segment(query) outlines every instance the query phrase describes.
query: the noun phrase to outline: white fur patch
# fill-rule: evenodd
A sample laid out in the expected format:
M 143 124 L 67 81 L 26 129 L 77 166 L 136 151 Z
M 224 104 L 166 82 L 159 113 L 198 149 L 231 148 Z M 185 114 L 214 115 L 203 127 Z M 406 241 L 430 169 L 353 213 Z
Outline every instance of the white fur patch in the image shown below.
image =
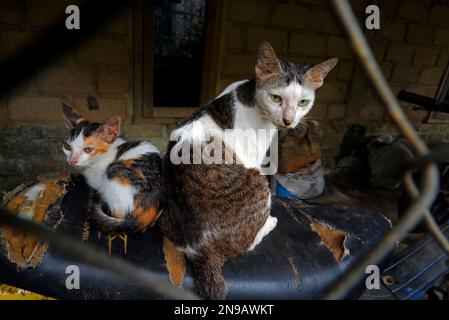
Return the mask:
M 203 142 L 207 139 L 207 135 L 214 130 L 215 131 L 222 131 L 221 129 L 209 115 L 205 114 L 199 118 L 180 127 L 173 131 L 170 138 L 173 141 L 177 141 L 181 143 L 185 141 L 194 142 Z
M 87 164 L 88 163 L 90 158 L 88 154 L 83 151 L 84 145 L 84 137 L 83 130 L 81 130 L 81 132 L 74 138 L 67 142 L 71 147 L 70 151 L 63 148 L 63 151 L 69 161 L 72 158 L 78 159 L 77 166 L 81 166 L 81 167 Z
M 234 142 L 234 147 L 233 149 L 237 157 L 243 164 L 247 168 L 253 168 L 260 169 L 268 149 L 272 141 L 273 136 L 276 131 L 275 125 L 269 120 L 264 119 L 260 116 L 260 112 L 255 107 L 247 107 L 236 100 L 235 107 L 234 133 L 231 137 L 233 141 L 225 141 L 229 147 Z M 242 134 L 243 131 L 247 134 Z
M 234 82 L 226 87 L 217 97 L 218 98 L 219 98 L 233 91 L 239 87 L 240 85 L 245 83 L 249 81 L 250 80 L 240 80 L 242 81 L 238 81 Z
M 220 139 L 224 141 L 228 149 L 234 151 L 237 157 L 246 168 L 253 168 L 260 169 L 266 154 L 276 130 L 275 126 L 270 120 L 264 119 L 260 116 L 260 112 L 255 107 L 247 107 L 236 100 L 234 107 L 235 116 L 234 123 L 234 129 L 225 131 L 217 125 L 215 121 L 210 116 L 206 114 L 195 120 L 173 131 L 170 138 L 171 141 L 176 141 L 180 146 L 184 143 L 188 143 L 192 145 L 204 143 L 209 140 L 210 136 Z
M 74 139 L 70 141 L 70 144 L 74 150 L 77 150 L 83 148 L 84 144 L 84 136 L 83 131 L 85 130 L 81 130 L 81 131 L 78 136 L 74 138 Z
M 92 162 L 84 169 L 83 174 L 86 179 L 88 184 L 94 189 L 98 191 L 102 198 L 108 205 L 111 211 L 123 215 L 123 217 L 133 211 L 134 207 L 134 196 L 137 191 L 133 186 L 125 186 L 107 178 L 106 173 L 107 167 L 115 160 L 118 146 L 124 143 L 124 141 L 118 138 L 110 147 L 109 151 L 106 153 L 93 158 Z
M 118 218 L 126 217 L 130 213 L 134 210 L 134 197 L 137 191 L 133 186 L 125 186 L 116 182 L 112 180 L 107 180 L 103 185 L 99 191 L 104 199 L 110 207 L 112 213 L 114 214 L 114 212 L 119 215 Z
M 108 179 L 105 172 L 106 168 L 90 167 L 83 172 L 89 185 L 93 188 L 98 191 L 102 198 L 108 205 L 111 211 L 112 212 L 116 212 L 124 217 L 134 209 L 134 197 L 136 193 L 136 189 L 132 186 L 126 186 L 112 180 Z
M 127 151 L 123 154 L 120 156 L 118 160 L 123 160 L 140 158 L 142 155 L 150 153 L 156 153 L 160 154 L 158 148 L 153 145 L 150 142 L 144 141 L 140 143 L 140 144 L 133 148 Z
M 248 251 L 252 251 L 262 240 L 265 236 L 266 236 L 276 227 L 278 219 L 277 218 L 270 215 L 269 215 L 267 219 L 262 227 L 258 232 L 253 242 L 248 249 Z
M 184 247 L 177 247 L 178 250 L 182 252 L 187 256 L 189 257 L 193 257 L 197 255 L 198 255 L 198 253 L 192 246 L 188 245 Z

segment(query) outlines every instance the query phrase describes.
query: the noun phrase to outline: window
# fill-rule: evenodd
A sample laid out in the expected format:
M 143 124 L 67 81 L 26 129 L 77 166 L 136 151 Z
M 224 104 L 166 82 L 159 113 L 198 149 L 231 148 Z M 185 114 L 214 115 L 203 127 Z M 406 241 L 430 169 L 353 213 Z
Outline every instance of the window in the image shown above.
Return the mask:
M 135 77 L 134 82 L 136 109 L 136 114 L 142 118 L 149 117 L 184 117 L 208 100 L 214 97 L 217 78 L 217 70 L 220 40 L 222 0 L 153 0 L 151 1 L 141 1 L 135 11 L 134 20 L 135 63 L 134 68 Z
M 157 0 L 155 7 L 155 37 L 153 81 L 154 86 L 153 99 L 154 106 L 198 106 L 200 102 L 201 76 L 205 37 L 205 10 L 206 0 L 183 0 L 175 1 Z

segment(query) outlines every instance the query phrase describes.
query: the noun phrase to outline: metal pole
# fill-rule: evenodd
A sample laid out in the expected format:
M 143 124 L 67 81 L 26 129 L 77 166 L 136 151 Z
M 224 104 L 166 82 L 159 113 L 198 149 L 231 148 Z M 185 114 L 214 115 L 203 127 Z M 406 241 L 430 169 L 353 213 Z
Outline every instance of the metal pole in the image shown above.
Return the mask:
M 7 212 L 3 209 L 0 209 L 0 223 L 9 225 L 23 232 L 30 233 L 46 241 L 56 250 L 81 262 L 106 270 L 113 272 L 123 277 L 133 283 L 137 286 L 164 297 L 174 299 L 195 300 L 199 299 L 198 296 L 186 290 L 174 286 L 167 281 L 160 280 L 156 274 L 128 262 L 120 258 L 111 256 L 90 246 L 73 239 L 66 235 L 46 229 L 35 223 L 25 220 Z
M 426 216 L 428 220 L 434 220 L 431 216 L 426 214 L 437 193 L 439 180 L 437 167 L 433 164 L 427 164 L 423 170 L 422 193 L 414 200 L 404 216 L 391 231 L 387 233 L 373 249 L 357 262 L 341 277 L 331 287 L 324 295 L 323 299 L 342 299 L 363 277 L 366 266 L 378 264 L 398 242 L 409 232 Z M 357 21 L 347 0 L 331 0 L 332 7 L 347 34 L 353 49 L 365 73 L 384 106 L 389 116 L 399 131 L 411 145 L 417 155 L 426 155 L 429 151 L 426 145 L 415 131 L 402 110 L 397 100 L 383 75 L 381 70 Z

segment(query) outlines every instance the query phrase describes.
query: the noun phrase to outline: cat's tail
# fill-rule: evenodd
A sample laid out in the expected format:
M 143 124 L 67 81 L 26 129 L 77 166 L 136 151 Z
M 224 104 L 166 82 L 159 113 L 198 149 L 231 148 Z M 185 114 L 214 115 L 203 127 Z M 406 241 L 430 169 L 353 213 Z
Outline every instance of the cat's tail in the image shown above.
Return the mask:
M 128 215 L 123 219 L 113 217 L 107 214 L 102 210 L 101 205 L 96 205 L 93 209 L 89 216 L 89 222 L 106 233 L 131 233 L 144 231 L 155 223 L 162 211 L 156 207 L 152 207 L 147 209 L 136 209 L 133 213 Z
M 191 261 L 196 273 L 194 285 L 194 290 L 197 294 L 206 299 L 218 300 L 222 300 L 226 298 L 227 290 L 227 285 L 223 276 L 222 268 L 224 264 L 224 259 L 220 256 L 213 252 L 209 252 L 203 255 L 196 255 L 188 259 Z

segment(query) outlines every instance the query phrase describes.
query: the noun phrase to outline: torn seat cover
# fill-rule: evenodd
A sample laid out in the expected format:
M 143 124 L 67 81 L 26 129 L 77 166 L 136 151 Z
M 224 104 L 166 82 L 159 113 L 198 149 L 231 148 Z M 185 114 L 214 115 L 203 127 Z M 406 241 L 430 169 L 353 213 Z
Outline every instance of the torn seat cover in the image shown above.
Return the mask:
M 225 279 L 228 285 L 228 299 L 306 299 L 319 298 L 328 287 L 376 243 L 391 228 L 391 224 L 383 215 L 366 209 L 352 208 L 331 204 L 304 203 L 272 197 L 271 214 L 279 219 L 277 226 L 253 251 L 247 252 L 226 262 L 223 270 Z M 6 283 L 48 296 L 61 299 L 152 299 L 160 297 L 139 288 L 120 276 L 66 257 L 54 251 L 49 247 L 42 261 L 36 268 L 20 271 L 0 254 L 0 282 Z M 164 279 L 188 289 L 192 289 L 194 273 L 189 263 L 179 256 L 169 242 L 164 242 L 158 228 L 152 228 L 142 234 L 128 235 L 126 250 L 123 242 L 118 236 L 112 243 L 111 254 L 120 256 L 127 260 L 154 272 Z M 71 183 L 61 205 L 64 217 L 61 227 L 64 231 L 74 237 L 90 244 L 107 253 L 109 249 L 104 236 L 98 233 L 86 224 L 86 214 L 89 190 L 82 180 L 75 184 Z M 79 290 L 65 290 L 66 266 L 73 264 L 79 267 L 83 283 Z M 352 298 L 361 293 L 363 288 L 353 292 Z
M 23 218 L 45 226 L 51 229 L 55 229 L 60 223 L 62 219 L 62 212 L 59 207 L 60 202 L 66 191 L 66 187 L 69 180 L 69 176 L 62 176 L 58 178 L 35 181 L 21 185 L 5 195 L 3 207 L 11 214 L 17 215 Z M 14 228 L 7 226 L 0 227 L 1 253 L 6 256 L 11 263 L 16 265 L 20 269 L 25 269 L 35 267 L 41 262 L 48 248 L 48 244 L 32 235 L 21 232 Z

